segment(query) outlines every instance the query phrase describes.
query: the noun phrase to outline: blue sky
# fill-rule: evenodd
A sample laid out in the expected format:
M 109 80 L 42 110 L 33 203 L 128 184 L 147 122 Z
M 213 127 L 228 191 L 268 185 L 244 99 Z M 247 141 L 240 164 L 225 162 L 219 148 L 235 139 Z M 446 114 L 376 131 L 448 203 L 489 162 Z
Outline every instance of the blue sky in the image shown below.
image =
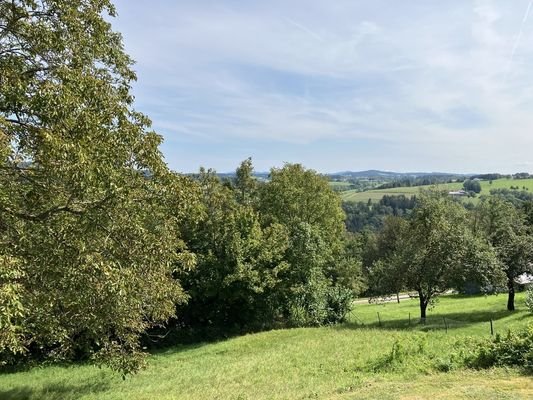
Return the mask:
M 322 172 L 370 169 L 405 171 L 500 172 L 533 171 L 533 11 L 530 0 L 335 0 L 272 0 L 268 1 L 206 0 L 183 1 L 159 0 L 117 0 L 116 4 L 119 16 L 113 22 L 114 28 L 123 34 L 126 51 L 135 59 L 138 81 L 134 87 L 137 108 L 153 120 L 155 130 L 166 138 L 161 148 L 170 167 L 181 172 L 195 171 L 202 165 L 223 172 L 234 170 L 241 160 L 251 156 L 257 170 L 264 171 L 287 162 L 298 162 Z

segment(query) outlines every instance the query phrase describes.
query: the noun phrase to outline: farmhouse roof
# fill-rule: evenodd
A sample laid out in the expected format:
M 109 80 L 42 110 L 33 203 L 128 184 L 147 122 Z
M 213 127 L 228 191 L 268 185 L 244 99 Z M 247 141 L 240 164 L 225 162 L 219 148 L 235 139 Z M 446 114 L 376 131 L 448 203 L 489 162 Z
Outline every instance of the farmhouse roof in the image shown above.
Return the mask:
M 533 275 L 527 273 L 523 273 L 523 274 L 514 279 L 515 283 L 516 283 L 520 285 L 524 285 L 533 283 Z
M 460 190 L 458 191 L 451 191 L 450 190 L 449 195 L 466 195 L 466 192 L 464 190 Z

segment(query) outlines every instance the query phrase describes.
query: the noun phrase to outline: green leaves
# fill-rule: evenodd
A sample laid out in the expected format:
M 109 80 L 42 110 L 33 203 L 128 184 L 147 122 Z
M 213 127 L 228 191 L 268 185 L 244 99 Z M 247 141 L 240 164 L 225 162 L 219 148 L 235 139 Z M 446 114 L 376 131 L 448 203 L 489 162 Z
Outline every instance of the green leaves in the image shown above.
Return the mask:
M 235 181 L 221 182 L 214 171 L 201 169 L 197 179 L 199 191 L 200 207 L 187 218 L 182 231 L 188 247 L 197 257 L 197 267 L 193 270 L 176 274 L 190 297 L 189 303 L 178 308 L 177 325 L 196 329 L 205 334 L 223 335 L 290 324 L 320 324 L 340 321 L 344 316 L 352 294 L 361 288 L 361 265 L 358 258 L 359 254 L 345 245 L 343 214 L 338 196 L 330 190 L 328 183 L 314 172 L 297 165 L 287 165 L 281 169 L 272 171 L 271 180 L 265 183 L 257 182 L 252 174 L 253 168 L 251 160 L 247 159 L 238 167 Z M 345 291 L 337 286 L 350 287 Z
M 383 291 L 397 292 L 403 288 L 419 292 L 422 318 L 425 318 L 426 307 L 435 297 L 452 287 L 461 288 L 466 282 L 478 282 L 483 286 L 501 282 L 501 273 L 493 249 L 475 234 L 470 224 L 466 210 L 459 204 L 449 198 L 438 193 L 427 193 L 421 197 L 410 218 L 404 223 L 394 219 L 387 220 L 378 240 L 381 256 L 371 269 L 372 281 Z
M 177 270 L 193 270 L 195 260 L 180 238 L 181 221 L 194 206 L 193 184 L 168 172 L 158 148 L 162 138 L 150 129 L 150 119 L 132 109 L 133 97 L 129 91 L 135 76 L 130 57 L 124 53 L 120 35 L 112 31 L 104 15 L 114 15 L 114 8 L 108 0 L 0 1 L 0 360 L 10 359 L 12 353 L 27 350 L 32 356 L 58 359 L 95 356 L 126 373 L 139 368 L 139 336 L 148 328 L 163 322 L 175 314 L 175 305 L 188 299 L 174 275 Z
M 483 201 L 478 208 L 476 215 L 476 223 L 479 230 L 484 235 L 494 248 L 501 266 L 503 272 L 507 279 L 507 284 L 509 292 L 508 309 L 513 311 L 514 307 L 514 279 L 526 272 L 533 273 L 533 237 L 530 233 L 526 221 L 526 216 L 511 203 L 496 197 L 491 197 Z
M 21 300 L 24 293 L 24 289 L 21 283 L 23 276 L 18 260 L 10 257 L 0 256 L 0 349 L 8 349 L 9 353 L 16 354 L 20 353 L 25 350 L 21 327 L 16 323 L 23 318 L 25 314 L 25 310 Z M 0 367 L 3 361 L 0 358 Z

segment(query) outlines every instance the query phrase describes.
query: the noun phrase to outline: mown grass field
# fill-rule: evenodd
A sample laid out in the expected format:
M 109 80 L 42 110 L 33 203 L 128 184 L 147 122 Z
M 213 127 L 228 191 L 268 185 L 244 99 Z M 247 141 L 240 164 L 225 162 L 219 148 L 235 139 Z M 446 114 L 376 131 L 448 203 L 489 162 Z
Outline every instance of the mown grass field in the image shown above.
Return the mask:
M 523 293 L 517 296 L 518 311 L 511 313 L 505 312 L 506 296 L 448 296 L 441 298 L 435 309 L 431 310 L 426 326 L 415 324 L 418 310 L 417 300 L 402 300 L 401 304 L 390 303 L 380 305 L 356 304 L 347 324 L 332 327 L 289 329 L 247 335 L 215 343 L 176 347 L 150 356 L 148 369 L 125 380 L 108 370 L 90 366 L 48 366 L 17 373 L 0 375 L 0 400 L 130 399 L 134 400 L 163 399 L 401 399 L 533 399 L 533 379 L 513 369 L 469 370 L 454 365 L 453 355 L 469 349 L 468 337 L 490 337 L 489 319 L 493 319 L 497 333 L 526 326 L 533 318 L 525 309 Z M 391 349 L 401 344 L 401 359 L 390 361 Z M 448 333 L 442 320 L 448 318 Z M 382 321 L 380 325 L 377 319 L 377 311 Z M 410 327 L 408 320 L 409 312 L 412 318 Z
M 422 190 L 431 188 L 433 186 L 420 186 L 416 187 L 406 187 L 378 190 L 376 189 L 363 192 L 359 192 L 352 190 L 341 192 L 341 196 L 344 201 L 361 201 L 366 202 L 370 199 L 374 202 L 379 201 L 385 195 L 399 195 L 412 196 L 418 194 Z M 511 186 L 518 186 L 520 190 L 526 189 L 533 192 L 533 179 L 513 180 L 515 179 L 499 179 L 492 181 L 491 185 L 489 181 L 481 181 L 481 195 L 489 195 L 491 189 L 510 189 Z M 438 189 L 451 191 L 454 190 L 458 190 L 462 188 L 463 183 L 449 183 L 447 184 L 441 184 L 436 186 Z M 464 199 L 468 201 L 477 200 L 475 199 Z
M 353 184 L 349 182 L 339 181 L 331 181 L 329 182 L 330 186 L 335 187 L 348 187 L 352 185 Z

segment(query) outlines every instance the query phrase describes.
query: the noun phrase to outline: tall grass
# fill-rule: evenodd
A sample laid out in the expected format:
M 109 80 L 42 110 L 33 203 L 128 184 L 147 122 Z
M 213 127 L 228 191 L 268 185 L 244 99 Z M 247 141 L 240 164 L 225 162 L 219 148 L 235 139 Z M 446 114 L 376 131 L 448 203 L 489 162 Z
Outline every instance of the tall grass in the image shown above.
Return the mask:
M 282 399 L 394 399 L 404 396 L 415 398 L 461 398 L 478 399 L 533 398 L 532 378 L 520 376 L 519 371 L 499 369 L 484 371 L 469 371 L 454 363 L 454 355 L 468 344 L 469 337 L 489 337 L 487 322 L 492 317 L 498 330 L 521 328 L 533 319 L 524 307 L 524 297 L 521 293 L 517 298 L 518 310 L 512 314 L 504 310 L 506 304 L 504 296 L 476 297 L 445 296 L 430 313 L 430 318 L 448 317 L 463 323 L 447 330 L 436 325 L 418 325 L 415 316 L 418 308 L 416 300 L 403 300 L 400 304 L 390 303 L 383 305 L 356 305 L 348 323 L 331 327 L 279 330 L 244 336 L 214 343 L 179 346 L 151 355 L 148 369 L 125 380 L 107 370 L 85 365 L 39 367 L 25 372 L 0 375 L 0 400 L 25 399 L 59 400 L 76 399 Z M 409 311 L 412 315 L 412 326 L 407 321 Z M 377 311 L 382 318 L 382 327 L 377 320 Z

